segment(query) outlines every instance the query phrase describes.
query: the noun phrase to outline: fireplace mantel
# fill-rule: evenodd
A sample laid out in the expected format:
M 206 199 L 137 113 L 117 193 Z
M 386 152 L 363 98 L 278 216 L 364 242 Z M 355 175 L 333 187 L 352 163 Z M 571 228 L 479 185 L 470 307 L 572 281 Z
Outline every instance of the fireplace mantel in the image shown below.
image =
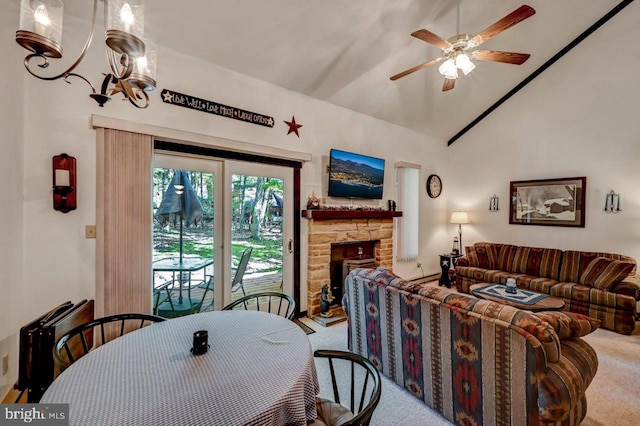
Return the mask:
M 356 219 L 379 219 L 399 217 L 402 217 L 402 212 L 397 211 L 375 210 L 343 210 L 321 209 L 311 209 L 307 210 L 302 210 L 301 215 L 303 218 L 317 220 Z

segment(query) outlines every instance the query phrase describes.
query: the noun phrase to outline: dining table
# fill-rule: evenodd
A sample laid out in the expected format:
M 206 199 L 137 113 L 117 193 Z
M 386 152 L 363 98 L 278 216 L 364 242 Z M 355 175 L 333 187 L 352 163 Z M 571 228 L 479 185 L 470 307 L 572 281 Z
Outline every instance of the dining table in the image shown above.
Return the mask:
M 125 426 L 230 425 L 305 425 L 317 417 L 315 398 L 319 390 L 318 380 L 311 345 L 304 331 L 292 321 L 270 313 L 243 310 L 205 312 L 156 323 L 124 335 L 94 349 L 74 363 L 57 377 L 39 401 L 45 404 L 69 404 L 69 424 L 81 426 L 121 425 Z M 194 354 L 191 350 L 196 340 L 194 332 L 208 331 L 208 350 L 202 354 Z

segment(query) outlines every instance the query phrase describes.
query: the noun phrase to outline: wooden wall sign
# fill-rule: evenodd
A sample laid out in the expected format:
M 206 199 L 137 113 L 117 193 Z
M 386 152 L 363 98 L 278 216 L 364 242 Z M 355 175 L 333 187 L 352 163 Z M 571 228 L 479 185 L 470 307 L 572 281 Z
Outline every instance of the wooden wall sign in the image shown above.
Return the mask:
M 191 109 L 201 111 L 242 121 L 273 128 L 274 124 L 274 119 L 272 117 L 226 105 L 180 93 L 166 89 L 163 89 L 161 93 L 162 99 L 164 103 L 180 106 Z

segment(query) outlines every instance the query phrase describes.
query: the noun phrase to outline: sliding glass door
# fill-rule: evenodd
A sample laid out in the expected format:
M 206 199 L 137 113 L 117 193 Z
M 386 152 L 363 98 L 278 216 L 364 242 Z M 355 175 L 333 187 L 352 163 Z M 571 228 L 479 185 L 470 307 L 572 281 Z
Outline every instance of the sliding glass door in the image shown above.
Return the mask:
M 152 203 L 153 209 L 153 272 L 152 303 L 153 313 L 168 318 L 191 314 L 214 308 L 216 300 L 221 300 L 220 286 L 216 283 L 222 279 L 222 218 L 221 161 L 171 155 L 156 154 L 154 158 Z
M 225 218 L 225 245 L 231 261 L 226 263 L 226 267 L 230 268 L 228 275 L 231 279 L 225 282 L 225 302 L 228 303 L 246 294 L 269 291 L 283 292 L 293 296 L 293 222 L 292 218 L 293 186 L 293 168 L 229 160 L 225 164 L 225 181 L 231 183 L 225 186 L 226 213 Z
M 170 318 L 219 308 L 245 295 L 268 291 L 283 292 L 293 296 L 293 168 L 229 160 L 218 160 L 156 153 L 154 157 L 153 182 L 153 266 L 152 307 L 155 314 Z

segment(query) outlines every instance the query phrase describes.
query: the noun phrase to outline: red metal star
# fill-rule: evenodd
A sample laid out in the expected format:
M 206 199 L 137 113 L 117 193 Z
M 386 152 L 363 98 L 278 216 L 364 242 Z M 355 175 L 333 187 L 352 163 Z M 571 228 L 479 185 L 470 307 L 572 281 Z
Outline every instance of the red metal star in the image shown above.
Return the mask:
M 284 121 L 289 127 L 289 129 L 287 135 L 288 135 L 293 132 L 294 133 L 299 137 L 299 133 L 298 130 L 300 127 L 304 127 L 301 125 L 296 123 L 295 118 L 293 115 L 292 118 L 291 122 L 285 121 Z

